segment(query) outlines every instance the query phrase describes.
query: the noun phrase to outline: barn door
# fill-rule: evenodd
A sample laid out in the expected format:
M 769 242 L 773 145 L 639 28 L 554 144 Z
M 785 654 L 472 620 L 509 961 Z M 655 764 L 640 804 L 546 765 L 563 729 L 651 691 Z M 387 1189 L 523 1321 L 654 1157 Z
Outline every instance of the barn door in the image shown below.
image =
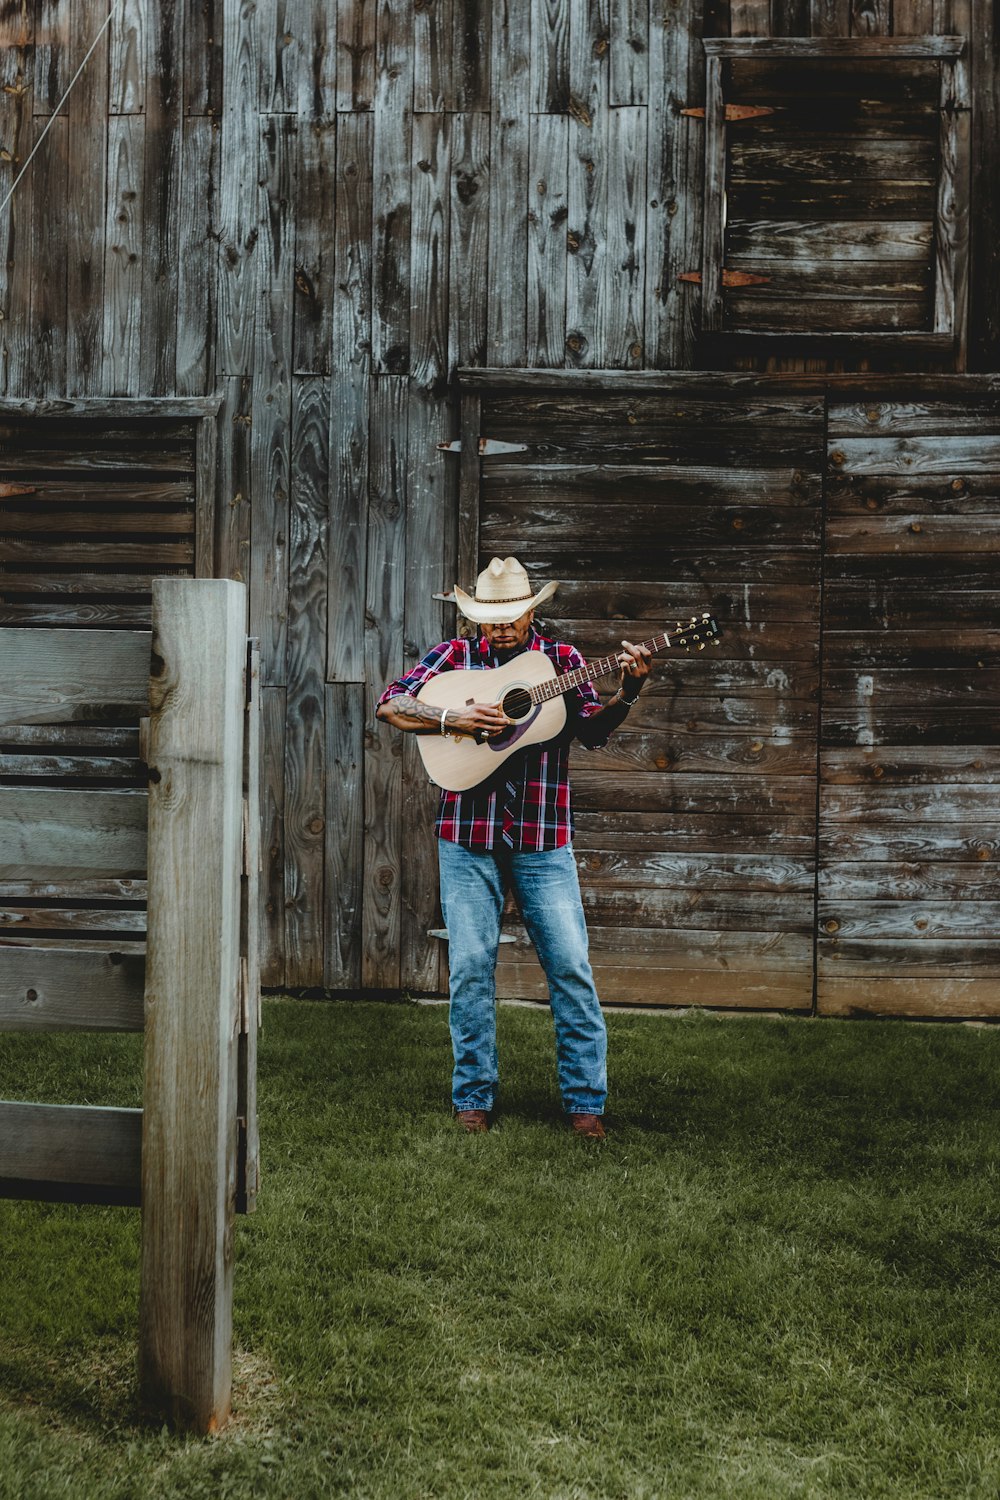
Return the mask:
M 1000 910 L 998 782 L 1000 648 L 1000 403 L 991 377 L 937 380 L 933 397 L 884 381 L 851 397 L 830 396 L 824 618 L 824 664 L 818 932 L 818 1008 L 823 1014 L 1000 1015 Z
M 562 580 L 541 627 L 595 657 L 707 608 L 718 617 L 726 636 L 717 652 L 665 658 L 624 726 L 602 752 L 574 748 L 576 849 L 599 992 L 609 1002 L 805 1008 L 813 1002 L 820 523 L 824 426 L 823 401 L 814 396 L 753 394 L 743 378 L 665 377 L 661 384 L 630 390 L 538 387 L 521 371 L 464 406 L 464 583 L 493 555 L 518 555 L 535 580 Z M 514 943 L 501 948 L 500 994 L 544 996 L 544 980 L 517 922 Z M 472 458 L 469 451 L 478 435 L 521 448 Z M 478 463 L 478 526 L 472 494 L 473 462 Z

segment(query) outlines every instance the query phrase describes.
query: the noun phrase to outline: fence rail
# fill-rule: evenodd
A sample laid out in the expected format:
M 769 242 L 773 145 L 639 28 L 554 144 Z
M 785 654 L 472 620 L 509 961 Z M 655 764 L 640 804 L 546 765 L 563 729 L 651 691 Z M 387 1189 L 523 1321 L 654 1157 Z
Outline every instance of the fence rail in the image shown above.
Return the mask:
M 1 901 L 0 1031 L 145 1031 L 145 1074 L 142 1110 L 0 1100 L 0 1195 L 143 1205 L 139 1363 L 146 1400 L 178 1425 L 206 1433 L 228 1417 L 231 1384 L 233 1212 L 255 1208 L 258 1174 L 255 1070 L 260 985 L 256 925 L 259 854 L 259 660 L 248 646 L 246 588 L 232 581 L 165 578 L 153 583 L 153 628 L 151 632 L 0 629 L 0 733 L 17 746 L 31 741 L 34 726 L 69 726 L 66 743 L 97 744 L 122 732 L 96 725 L 133 725 L 150 788 L 22 784 L 0 786 Z M 87 755 L 77 750 L 63 761 L 51 756 L 34 771 L 75 782 L 88 770 Z

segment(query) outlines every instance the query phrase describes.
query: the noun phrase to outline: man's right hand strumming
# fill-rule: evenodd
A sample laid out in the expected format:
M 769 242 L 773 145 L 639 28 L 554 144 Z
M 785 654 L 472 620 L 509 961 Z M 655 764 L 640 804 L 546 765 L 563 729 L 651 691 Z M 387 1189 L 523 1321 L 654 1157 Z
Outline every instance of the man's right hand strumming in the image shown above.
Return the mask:
M 443 710 L 409 695 L 399 695 L 377 708 L 377 716 L 404 731 L 428 734 L 460 734 L 483 740 L 501 733 L 509 722 L 501 707 L 495 704 L 471 704 L 461 709 Z

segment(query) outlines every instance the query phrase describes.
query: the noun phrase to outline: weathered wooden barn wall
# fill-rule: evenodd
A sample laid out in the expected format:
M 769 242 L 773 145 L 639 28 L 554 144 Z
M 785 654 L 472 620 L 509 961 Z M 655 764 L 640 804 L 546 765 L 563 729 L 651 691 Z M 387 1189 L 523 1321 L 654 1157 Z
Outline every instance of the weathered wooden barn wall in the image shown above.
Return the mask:
M 432 597 L 454 581 L 471 512 L 479 513 L 479 464 L 437 450 L 462 430 L 457 368 L 649 371 L 690 370 L 699 362 L 700 287 L 677 278 L 703 267 L 705 121 L 680 111 L 705 105 L 704 37 L 868 37 L 956 33 L 968 39 L 971 235 L 967 367 L 994 370 L 1000 348 L 1000 175 L 996 171 L 998 22 L 989 0 L 263 0 L 121 0 L 106 39 L 96 50 L 0 221 L 0 397 L 220 397 L 214 568 L 250 580 L 254 632 L 261 638 L 265 722 L 267 979 L 275 985 L 434 989 L 441 977 L 428 812 L 433 800 L 410 745 L 371 720 L 377 688 L 455 623 L 452 609 Z M 90 0 L 1 0 L 0 191 L 4 191 L 51 116 L 107 11 Z M 865 367 L 865 354 L 794 346 L 733 351 L 728 368 L 814 372 L 820 402 L 826 371 Z M 892 128 L 888 149 L 924 171 L 928 196 L 933 150 Z M 896 348 L 879 361 L 884 368 L 946 370 L 955 363 Z M 988 499 L 968 509 L 969 551 L 988 555 Z M 919 275 L 889 284 L 909 318 L 927 292 Z M 835 290 L 843 298 L 858 261 L 843 257 Z M 814 546 L 849 548 L 833 525 Z M 565 561 L 571 601 L 585 579 Z M 733 169 L 748 181 L 748 147 Z

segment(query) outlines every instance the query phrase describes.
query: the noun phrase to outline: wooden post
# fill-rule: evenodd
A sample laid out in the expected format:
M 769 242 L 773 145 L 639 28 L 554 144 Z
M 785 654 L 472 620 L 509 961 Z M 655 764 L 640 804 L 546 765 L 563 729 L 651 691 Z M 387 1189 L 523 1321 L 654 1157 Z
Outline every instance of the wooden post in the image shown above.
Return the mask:
M 237 1158 L 237 1058 L 240 1023 L 240 944 L 244 719 L 247 619 L 245 586 L 234 581 L 168 579 L 154 581 L 150 701 L 149 904 L 146 997 L 145 1091 L 142 1164 L 142 1240 L 139 1367 L 144 1401 L 175 1425 L 202 1433 L 214 1431 L 228 1419 L 231 1393 L 233 1229 Z

